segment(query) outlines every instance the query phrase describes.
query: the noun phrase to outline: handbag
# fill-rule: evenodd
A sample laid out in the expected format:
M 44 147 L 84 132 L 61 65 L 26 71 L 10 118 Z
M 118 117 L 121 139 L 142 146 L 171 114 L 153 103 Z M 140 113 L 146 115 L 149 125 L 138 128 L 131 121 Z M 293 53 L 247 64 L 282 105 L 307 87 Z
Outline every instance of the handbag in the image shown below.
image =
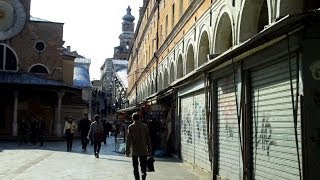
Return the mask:
M 65 136 L 67 136 L 71 134 L 71 129 L 66 129 L 65 134 Z
M 154 163 L 155 161 L 153 157 L 148 157 L 147 162 L 147 171 L 150 172 L 154 172 L 155 171 L 154 167 Z

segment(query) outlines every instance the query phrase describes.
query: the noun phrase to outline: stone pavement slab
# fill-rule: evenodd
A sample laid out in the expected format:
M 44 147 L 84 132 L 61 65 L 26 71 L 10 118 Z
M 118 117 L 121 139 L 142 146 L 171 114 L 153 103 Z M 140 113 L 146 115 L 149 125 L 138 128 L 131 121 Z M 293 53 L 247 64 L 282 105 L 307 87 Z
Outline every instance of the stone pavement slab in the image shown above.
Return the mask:
M 42 147 L 34 145 L 18 145 L 12 142 L 0 142 L 0 179 L 9 180 L 13 179 L 20 180 L 58 180 L 62 179 L 71 180 L 77 180 L 94 179 L 98 180 L 102 179 L 123 180 L 130 180 L 134 179 L 132 171 L 133 171 L 130 157 L 126 157 L 122 154 L 113 152 L 114 149 L 113 136 L 108 141 L 107 145 L 102 145 L 99 159 L 95 158 L 93 154 L 93 147 L 88 145 L 88 152 L 82 152 L 81 148 L 80 141 L 76 140 L 73 144 L 73 152 L 66 152 L 65 142 L 48 142 Z M 209 174 L 193 168 L 192 166 L 179 162 L 171 158 L 156 158 L 155 167 L 156 172 L 149 172 L 146 179 L 155 180 L 207 180 L 211 179 Z

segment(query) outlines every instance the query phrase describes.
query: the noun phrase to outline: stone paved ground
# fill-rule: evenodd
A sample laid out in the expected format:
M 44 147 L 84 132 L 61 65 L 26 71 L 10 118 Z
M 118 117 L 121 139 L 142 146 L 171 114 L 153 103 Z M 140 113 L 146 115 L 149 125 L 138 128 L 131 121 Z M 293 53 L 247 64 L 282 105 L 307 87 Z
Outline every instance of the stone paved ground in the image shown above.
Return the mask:
M 133 180 L 131 158 L 125 157 L 124 155 L 113 152 L 115 146 L 111 138 L 106 145 L 102 145 L 102 149 L 98 160 L 92 155 L 93 147 L 89 145 L 88 152 L 82 152 L 79 140 L 74 141 L 74 147 L 72 152 L 66 152 L 65 143 L 63 142 L 48 142 L 42 147 L 28 144 L 20 146 L 13 142 L 0 142 L 0 179 L 35 180 L 48 180 L 73 179 L 77 180 L 87 179 L 94 180 L 92 179 L 129 180 Z M 160 159 L 156 159 L 155 166 L 156 172 L 152 172 L 148 173 L 147 179 L 152 180 L 207 180 L 211 179 L 209 174 L 194 168 L 188 164 L 180 163 L 173 159 L 169 158 L 164 158 Z

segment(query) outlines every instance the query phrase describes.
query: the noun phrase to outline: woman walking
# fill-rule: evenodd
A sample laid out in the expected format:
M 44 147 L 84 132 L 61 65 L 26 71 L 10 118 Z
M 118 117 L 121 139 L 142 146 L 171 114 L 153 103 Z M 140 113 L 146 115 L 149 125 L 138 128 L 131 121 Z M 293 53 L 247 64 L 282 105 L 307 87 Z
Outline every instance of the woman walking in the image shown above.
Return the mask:
M 94 122 L 91 123 L 89 132 L 87 137 L 89 140 L 91 136 L 92 139 L 94 144 L 94 154 L 96 158 L 99 158 L 99 154 L 101 147 L 101 143 L 103 140 L 104 134 L 104 130 L 103 125 L 99 118 L 101 117 L 97 114 L 94 117 Z
M 77 126 L 72 117 L 73 116 L 69 116 L 68 115 L 67 120 L 64 127 L 64 133 L 66 137 L 67 141 L 67 150 L 69 153 L 72 149 L 72 147 L 74 132 L 76 131 L 77 127 Z

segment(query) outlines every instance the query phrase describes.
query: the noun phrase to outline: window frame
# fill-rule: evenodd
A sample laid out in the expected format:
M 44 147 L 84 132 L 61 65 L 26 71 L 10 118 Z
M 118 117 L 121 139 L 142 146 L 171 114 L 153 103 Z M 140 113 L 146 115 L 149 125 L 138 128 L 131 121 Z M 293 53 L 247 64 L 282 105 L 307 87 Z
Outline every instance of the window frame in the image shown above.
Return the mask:
M 0 68 L 0 71 L 15 72 L 17 72 L 19 69 L 19 60 L 17 55 L 13 48 L 8 45 L 4 43 L 0 43 L 0 46 L 3 46 L 3 58 L 2 56 L 3 60 L 2 64 L 3 66 L 1 70 Z M 16 69 L 14 70 L 7 70 L 6 68 L 6 64 L 7 60 L 6 59 L 7 50 L 8 48 L 10 52 L 11 51 L 15 57 L 16 63 Z

